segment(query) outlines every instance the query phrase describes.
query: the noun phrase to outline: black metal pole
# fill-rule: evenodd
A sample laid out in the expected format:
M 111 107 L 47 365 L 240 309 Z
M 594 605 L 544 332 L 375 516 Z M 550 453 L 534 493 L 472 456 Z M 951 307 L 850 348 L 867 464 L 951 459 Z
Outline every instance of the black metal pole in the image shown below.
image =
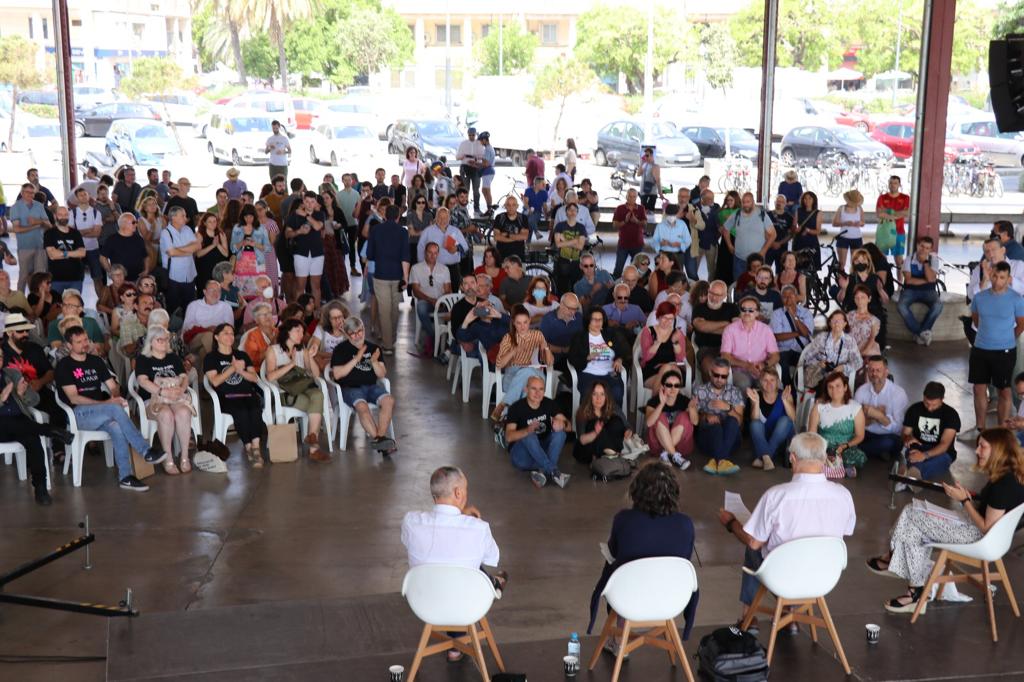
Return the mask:
M 96 615 L 106 617 L 134 617 L 139 615 L 137 611 L 129 607 L 119 606 L 109 606 L 97 604 L 59 600 L 37 597 L 0 593 L 0 603 L 7 603 L 25 606 L 49 609 L 89 615 Z
M 5 585 L 20 577 L 36 570 L 56 560 L 90 544 L 95 540 L 95 536 L 91 534 L 80 537 L 58 548 L 51 553 L 41 558 L 26 563 L 16 568 L 10 572 L 0 576 L 0 590 Z

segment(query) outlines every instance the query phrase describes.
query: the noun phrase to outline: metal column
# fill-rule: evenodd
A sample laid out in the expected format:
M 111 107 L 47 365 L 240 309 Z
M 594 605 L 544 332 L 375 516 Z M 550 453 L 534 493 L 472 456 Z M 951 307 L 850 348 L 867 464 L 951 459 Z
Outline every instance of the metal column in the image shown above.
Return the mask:
M 67 0 L 52 0 L 56 60 L 58 105 L 63 155 L 65 165 L 63 174 L 64 196 L 69 197 L 72 189 L 77 185 L 77 168 L 75 144 L 73 129 L 74 114 L 73 91 L 73 76 L 71 64 L 70 36 Z
M 925 0 L 924 9 L 917 104 L 915 114 L 915 134 L 911 186 L 910 240 L 907 246 L 911 253 L 918 237 L 927 235 L 933 238 L 938 249 L 941 218 L 945 133 L 951 72 L 951 57 L 956 5 L 956 0 Z
M 757 201 L 763 204 L 772 196 L 771 179 L 771 149 L 773 122 L 774 76 L 775 71 L 779 0 L 765 0 L 763 39 L 761 106 L 759 128 Z

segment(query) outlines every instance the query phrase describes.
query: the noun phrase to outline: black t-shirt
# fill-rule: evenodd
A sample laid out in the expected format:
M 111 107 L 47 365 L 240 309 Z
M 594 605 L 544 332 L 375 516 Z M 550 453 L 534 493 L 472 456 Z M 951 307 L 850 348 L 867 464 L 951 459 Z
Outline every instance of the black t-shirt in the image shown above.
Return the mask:
M 120 180 L 114 186 L 112 195 L 116 195 L 117 203 L 122 212 L 134 213 L 137 200 L 143 188 L 137 183 L 133 182 L 130 186 Z
M 16 352 L 8 342 L 3 345 L 3 366 L 18 369 L 27 381 L 36 380 L 43 376 L 52 369 L 51 365 L 43 349 L 37 344 L 30 342 L 25 342 L 21 353 Z
M 519 303 L 523 303 L 527 295 L 527 289 L 531 280 L 525 274 L 516 281 L 509 276 L 503 278 L 499 287 L 499 293 L 506 301 L 509 307 Z
M 112 377 L 105 363 L 98 357 L 94 355 L 87 355 L 84 361 L 76 361 L 70 356 L 63 358 L 57 365 L 55 372 L 56 385 L 61 393 L 61 399 L 69 404 L 61 388 L 67 386 L 75 386 L 79 395 L 98 401 L 108 400 L 108 395 L 102 388 L 106 381 Z
M 476 304 L 463 297 L 456 302 L 451 308 L 450 327 L 454 332 L 462 328 L 462 324 L 469 313 Z
M 643 287 L 638 285 L 630 292 L 629 303 L 638 306 L 646 314 L 650 314 L 654 307 L 654 302 L 648 291 Z
M 170 208 L 180 207 L 185 210 L 187 217 L 187 222 L 191 227 L 195 228 L 195 218 L 199 212 L 197 202 L 191 197 L 184 197 L 176 196 L 168 199 L 165 205 L 164 213 L 169 215 Z
M 494 230 L 503 233 L 508 236 L 517 236 L 521 231 L 530 229 L 523 214 L 518 214 L 512 219 L 509 218 L 507 212 L 497 215 L 494 219 Z M 523 259 L 526 251 L 526 241 L 515 241 L 513 242 L 496 242 L 496 247 L 500 255 L 504 258 L 512 255 L 516 255 Z
M 250 398 L 255 392 L 255 385 L 236 372 L 214 389 L 222 401 L 233 399 Z M 235 349 L 231 355 L 221 353 L 216 348 L 205 356 L 203 367 L 204 375 L 212 370 L 220 373 L 237 358 L 244 361 L 246 367 L 252 366 L 252 360 L 243 352 Z M 228 407 L 222 402 L 222 408 Z
M 120 264 L 127 270 L 126 281 L 136 281 L 145 268 L 145 260 L 148 254 L 146 248 L 145 241 L 142 236 L 136 233 L 126 237 L 119 233 L 115 233 L 109 237 L 100 249 L 101 255 L 106 258 L 113 264 Z
M 977 496 L 979 514 L 985 516 L 988 506 L 998 510 L 1009 511 L 1024 503 L 1024 485 L 1017 481 L 1012 472 L 1008 472 L 996 481 L 987 483 Z
M 297 256 L 315 257 L 324 255 L 322 232 L 311 229 L 308 234 L 296 236 L 292 241 L 292 253 Z M 287 227 L 297 230 L 307 224 L 307 218 L 296 212 L 289 216 L 286 223 Z M 326 218 L 322 211 L 314 211 L 311 217 L 316 221 L 323 222 Z
M 666 416 L 669 424 L 672 424 L 677 416 L 688 409 L 690 401 L 689 397 L 685 396 L 680 393 L 676 397 L 674 403 L 666 403 L 661 413 Z M 655 389 L 655 395 L 647 402 L 646 406 L 653 409 L 657 408 L 660 402 L 660 399 Z
M 48 259 L 48 267 L 54 282 L 81 282 L 84 275 L 84 258 Z M 45 231 L 43 239 L 44 247 L 51 247 L 69 252 L 84 247 L 84 242 L 78 230 L 72 229 L 65 233 L 55 227 Z
M 931 412 L 927 411 L 923 401 L 912 404 L 905 413 L 903 426 L 911 428 L 913 437 L 919 441 L 929 450 L 940 441 L 943 430 L 952 429 L 957 433 L 961 427 L 961 422 L 957 411 L 947 404 L 943 403 L 938 410 Z M 952 459 L 956 460 L 955 438 L 951 442 L 947 451 Z
M 157 378 L 175 378 L 185 373 L 183 362 L 176 354 L 169 353 L 161 360 L 154 357 L 147 357 L 140 353 L 136 359 L 135 370 L 137 377 L 145 376 L 153 382 Z M 149 400 L 150 394 L 140 384 L 138 391 L 143 400 Z
M 50 311 L 54 304 L 52 301 L 44 303 L 41 310 L 40 317 L 44 319 L 48 317 Z M 36 306 L 39 302 L 40 298 L 38 294 L 34 293 L 29 293 L 27 297 L 30 306 Z M 29 311 L 22 311 L 27 315 Z
M 763 294 L 759 293 L 754 287 L 744 292 L 744 296 L 753 296 L 759 300 L 762 314 L 769 313 L 766 317 L 770 317 L 770 312 L 783 307 L 783 304 L 780 292 L 775 289 L 769 289 Z M 769 305 L 771 310 L 768 310 Z
M 711 322 L 728 322 L 739 316 L 738 305 L 725 301 L 718 310 L 711 309 L 707 303 L 699 304 L 693 309 L 692 320 L 702 319 Z M 699 348 L 721 348 L 722 334 L 694 331 L 694 338 Z
M 509 407 L 507 414 L 507 423 L 518 429 L 527 428 L 531 422 L 539 422 L 540 426 L 535 433 L 538 437 L 550 432 L 554 417 L 561 412 L 557 403 L 552 399 L 545 397 L 536 409 L 531 406 L 526 398 L 521 399 Z
M 374 343 L 366 342 L 362 357 L 348 374 L 337 382 L 342 388 L 352 388 L 373 385 L 377 383 L 378 379 L 372 365 L 371 360 L 373 354 L 378 348 Z M 354 358 L 358 348 L 348 341 L 343 341 L 336 346 L 332 354 L 331 361 L 331 367 L 347 364 Z

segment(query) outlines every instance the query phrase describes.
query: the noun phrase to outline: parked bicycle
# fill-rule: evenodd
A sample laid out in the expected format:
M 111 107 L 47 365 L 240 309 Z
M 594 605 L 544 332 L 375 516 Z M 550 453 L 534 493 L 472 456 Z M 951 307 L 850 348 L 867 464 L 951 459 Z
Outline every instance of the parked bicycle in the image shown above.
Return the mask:
M 842 230 L 827 244 L 820 246 L 822 252 L 828 252 L 823 260 L 820 268 L 815 268 L 815 255 L 813 249 L 804 249 L 797 252 L 797 269 L 806 277 L 806 306 L 813 313 L 817 315 L 823 315 L 827 313 L 839 288 L 839 275 L 841 271 L 837 256 L 836 243 L 839 238 L 846 234 L 846 230 Z M 822 270 L 826 271 L 825 276 L 821 275 Z

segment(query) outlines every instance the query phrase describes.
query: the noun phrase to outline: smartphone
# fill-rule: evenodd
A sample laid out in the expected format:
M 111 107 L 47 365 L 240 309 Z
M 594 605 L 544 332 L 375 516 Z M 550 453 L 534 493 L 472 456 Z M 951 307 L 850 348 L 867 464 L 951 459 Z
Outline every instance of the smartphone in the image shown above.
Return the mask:
M 485 306 L 478 306 L 474 308 L 475 315 L 479 318 L 483 318 L 489 316 L 489 309 Z

